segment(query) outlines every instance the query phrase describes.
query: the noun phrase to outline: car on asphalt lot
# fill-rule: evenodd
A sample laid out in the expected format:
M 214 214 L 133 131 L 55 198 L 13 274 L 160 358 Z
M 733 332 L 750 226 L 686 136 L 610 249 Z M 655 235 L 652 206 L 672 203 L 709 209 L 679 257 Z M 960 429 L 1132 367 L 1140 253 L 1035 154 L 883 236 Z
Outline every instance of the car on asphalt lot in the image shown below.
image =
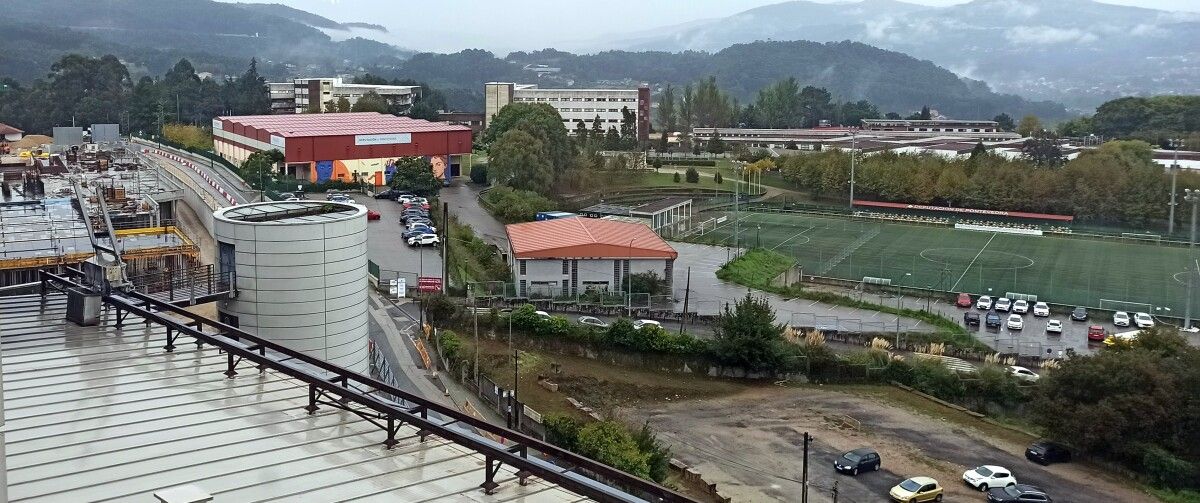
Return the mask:
M 595 327 L 600 328 L 606 328 L 610 325 L 603 321 L 598 318 L 591 316 L 581 316 L 578 318 L 578 322 L 583 325 Z
M 1033 306 L 1033 315 L 1036 317 L 1046 317 L 1050 315 L 1050 310 L 1048 305 L 1044 302 L 1036 302 Z
M 993 302 L 991 297 L 986 295 L 982 295 L 976 300 L 975 307 L 982 310 L 991 310 Z
M 283 200 L 287 201 L 299 201 L 302 199 L 292 196 L 294 197 L 290 197 Z
M 662 326 L 660 322 L 652 320 L 640 319 L 633 322 L 633 327 L 639 330 L 644 327 L 649 326 L 661 328 Z
M 436 234 L 427 233 L 406 239 L 409 246 L 416 246 L 435 245 L 441 242 L 439 238 Z
M 1006 325 L 1009 330 L 1022 330 L 1024 325 L 1022 316 L 1014 313 L 1015 314 L 1010 314 L 1007 320 Z
M 398 193 L 392 198 L 397 202 L 403 204 L 411 202 L 411 200 L 417 197 L 417 196 L 411 194 L 403 193 Z
M 368 220 L 380 220 L 381 216 L 380 212 L 372 209 L 368 209 L 366 215 Z
M 981 319 L 979 313 L 969 311 L 964 313 L 964 324 L 967 326 L 978 326 Z
M 330 202 L 341 203 L 351 203 L 355 202 L 349 197 L 344 195 L 335 195 L 329 199 Z
M 1071 456 L 1069 449 L 1060 444 L 1046 440 L 1039 440 L 1030 445 L 1025 451 L 1025 457 L 1031 461 L 1044 465 L 1059 462 L 1070 462 Z
M 551 318 L 551 315 L 547 312 L 539 310 L 535 312 L 535 316 L 536 315 L 543 318 Z
M 1026 484 L 1017 484 L 1015 485 L 998 488 L 994 488 L 987 491 L 987 501 L 990 503 L 1052 503 L 1052 500 L 1046 492 L 1038 487 Z
M 1150 328 L 1155 326 L 1155 323 L 1152 317 L 1148 313 L 1142 312 L 1138 312 L 1134 314 L 1134 322 L 1138 328 Z
M 1019 300 L 1014 301 L 1012 307 L 1012 312 L 1020 314 L 1024 314 L 1028 313 L 1029 305 L 1027 301 L 1022 299 L 1017 299 Z
M 401 236 L 406 242 L 410 238 L 419 236 L 430 233 L 426 229 L 422 228 L 416 228 L 418 229 L 408 230 L 404 231 Z
M 859 448 L 847 452 L 838 457 L 833 463 L 835 470 L 840 473 L 846 473 L 857 476 L 859 472 L 870 471 L 878 471 L 881 467 L 881 459 L 878 453 L 872 449 L 868 448 Z
M 410 221 L 405 228 L 412 230 L 419 228 L 427 229 L 427 232 L 432 233 L 437 233 L 437 228 L 431 225 L 427 222 L 419 221 Z
M 406 219 L 404 223 L 409 226 L 419 224 L 430 226 L 432 227 L 432 221 L 426 217 L 413 216 L 407 219 Z
M 280 192 L 279 195 L 279 199 L 282 200 L 289 200 L 296 197 L 295 193 L 289 192 Z
M 1072 320 L 1079 321 L 1087 321 L 1088 317 L 1087 309 L 1082 306 L 1077 306 L 1072 310 L 1070 317 Z
M 956 304 L 957 307 L 964 307 L 969 308 L 972 304 L 971 296 L 967 293 L 959 293 L 957 297 Z
M 1105 331 L 1103 327 L 1098 325 L 1092 325 L 1088 327 L 1087 334 L 1087 339 L 1094 341 L 1100 341 L 1104 340 L 1105 336 Z
M 1040 379 L 1040 375 L 1027 368 L 1021 366 L 1011 365 L 1009 368 L 1009 373 L 1020 380 L 1031 382 L 1035 382 Z
M 994 309 L 997 311 L 1001 311 L 1008 312 L 1012 305 L 1012 301 L 1005 297 L 1001 297 L 996 300 L 994 304 Z
M 906 479 L 895 486 L 889 491 L 890 498 L 894 501 L 904 503 L 913 503 L 933 501 L 941 501 L 943 497 L 943 489 L 934 478 L 919 476 Z
M 1016 480 L 1006 468 L 994 465 L 982 465 L 965 471 L 962 476 L 962 480 L 970 487 L 976 488 L 982 492 L 995 487 L 1005 487 L 1011 485 L 1016 485 Z
M 1001 326 L 1002 322 L 1000 317 L 997 313 L 993 312 L 987 312 L 985 318 L 985 326 L 989 328 L 993 327 L 998 328 Z
M 397 193 L 390 189 L 385 189 L 385 190 L 378 192 L 373 195 L 374 199 L 392 199 Z
M 406 227 L 406 229 L 402 236 L 410 233 L 411 232 L 416 231 L 422 234 L 436 234 L 436 230 L 429 226 L 424 224 L 413 224 Z
M 1062 322 L 1056 319 L 1052 319 L 1047 321 L 1045 329 L 1046 333 L 1052 333 L 1061 334 L 1063 330 Z
M 1128 313 L 1123 311 L 1116 311 L 1113 316 L 1113 324 L 1118 327 L 1129 327 L 1131 323 L 1130 317 Z

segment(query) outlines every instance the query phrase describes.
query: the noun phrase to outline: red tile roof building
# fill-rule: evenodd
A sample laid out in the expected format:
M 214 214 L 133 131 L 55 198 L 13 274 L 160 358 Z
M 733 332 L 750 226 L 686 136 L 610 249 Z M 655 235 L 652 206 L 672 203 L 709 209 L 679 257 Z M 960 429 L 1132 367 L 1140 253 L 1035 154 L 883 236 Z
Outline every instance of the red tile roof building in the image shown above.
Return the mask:
M 288 174 L 313 181 L 336 179 L 350 180 L 357 176 L 377 176 L 376 184 L 381 185 L 390 161 L 398 157 L 415 156 L 429 157 L 439 177 L 456 176 L 463 156 L 470 154 L 472 145 L 471 129 L 464 126 L 371 112 L 284 115 L 228 116 L 213 119 L 214 148 L 223 157 L 240 165 L 251 153 L 273 149 L 284 153 Z
M 578 295 L 589 290 L 619 292 L 627 288 L 625 279 L 632 269 L 633 274 L 652 272 L 670 284 L 673 276 L 673 262 L 679 255 L 671 246 L 646 225 L 634 223 L 579 217 L 507 225 L 506 230 L 510 247 L 509 260 L 518 294 L 528 298 Z

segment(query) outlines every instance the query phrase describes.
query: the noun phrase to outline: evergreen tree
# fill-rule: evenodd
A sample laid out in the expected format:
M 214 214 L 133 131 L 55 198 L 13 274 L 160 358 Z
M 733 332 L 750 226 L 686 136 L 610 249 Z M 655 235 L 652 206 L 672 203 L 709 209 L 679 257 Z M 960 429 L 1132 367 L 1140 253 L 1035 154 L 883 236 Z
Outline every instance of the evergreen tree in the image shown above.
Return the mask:
M 675 102 L 676 99 L 673 87 L 668 83 L 659 99 L 658 116 L 659 129 L 665 135 L 676 131 L 678 120 L 676 113 Z
M 930 109 L 927 105 L 922 107 L 920 114 L 920 120 L 931 120 L 932 118 Z
M 589 137 L 589 132 L 587 126 L 583 120 L 577 120 L 575 124 L 574 130 L 576 141 L 581 144 L 587 144 Z

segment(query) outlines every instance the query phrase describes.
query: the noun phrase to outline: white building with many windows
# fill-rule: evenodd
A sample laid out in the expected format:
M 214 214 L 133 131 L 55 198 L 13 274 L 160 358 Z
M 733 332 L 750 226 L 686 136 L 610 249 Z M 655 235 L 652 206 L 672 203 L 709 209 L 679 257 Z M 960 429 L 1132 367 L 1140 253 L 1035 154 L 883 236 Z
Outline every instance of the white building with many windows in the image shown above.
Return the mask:
M 326 102 L 335 102 L 345 97 L 352 105 L 368 92 L 375 92 L 392 104 L 399 107 L 402 111 L 412 106 L 416 99 L 420 98 L 420 86 L 403 86 L 347 83 L 340 77 L 332 78 L 298 78 L 290 82 L 268 83 L 273 113 L 305 113 L 314 102 L 324 111 Z
M 624 107 L 635 115 L 639 140 L 647 140 L 650 128 L 650 89 L 644 85 L 636 89 L 540 89 L 536 85 L 499 82 L 485 83 L 485 127 L 490 124 L 493 117 L 505 106 L 511 103 L 544 103 L 550 105 L 559 113 L 566 128 L 572 133 L 577 122 L 583 121 L 590 130 L 597 116 L 602 122 L 604 130 L 614 127 L 619 129 L 623 118 Z

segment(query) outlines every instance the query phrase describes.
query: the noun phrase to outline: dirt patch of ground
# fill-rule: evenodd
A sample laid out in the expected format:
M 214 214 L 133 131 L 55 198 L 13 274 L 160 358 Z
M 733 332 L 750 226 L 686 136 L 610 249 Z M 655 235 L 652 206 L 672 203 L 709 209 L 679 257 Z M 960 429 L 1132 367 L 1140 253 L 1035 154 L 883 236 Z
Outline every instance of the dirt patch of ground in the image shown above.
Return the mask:
M 914 408 L 892 402 L 882 395 L 873 396 L 835 387 L 786 387 L 758 386 L 736 394 L 699 400 L 650 403 L 620 409 L 621 416 L 633 422 L 646 421 L 671 447 L 675 456 L 694 466 L 735 501 L 798 501 L 801 487 L 802 435 L 806 431 L 814 436 L 809 459 L 809 498 L 815 502 L 832 501 L 831 493 L 836 482 L 841 502 L 869 502 L 885 500 L 889 489 L 904 478 L 921 475 L 934 477 L 945 486 L 945 501 L 981 501 L 984 496 L 960 482 L 963 470 L 982 464 L 996 464 L 1012 469 L 1019 482 L 1035 484 L 1047 490 L 1057 502 L 1121 501 L 1126 502 L 1153 502 L 1153 498 L 1134 490 L 1099 471 L 1078 463 L 1043 467 L 1024 460 L 1021 436 L 998 438 L 961 424 L 953 415 L 958 412 L 938 406 Z M 883 470 L 852 477 L 835 474 L 831 464 L 841 452 L 868 445 L 881 453 Z

